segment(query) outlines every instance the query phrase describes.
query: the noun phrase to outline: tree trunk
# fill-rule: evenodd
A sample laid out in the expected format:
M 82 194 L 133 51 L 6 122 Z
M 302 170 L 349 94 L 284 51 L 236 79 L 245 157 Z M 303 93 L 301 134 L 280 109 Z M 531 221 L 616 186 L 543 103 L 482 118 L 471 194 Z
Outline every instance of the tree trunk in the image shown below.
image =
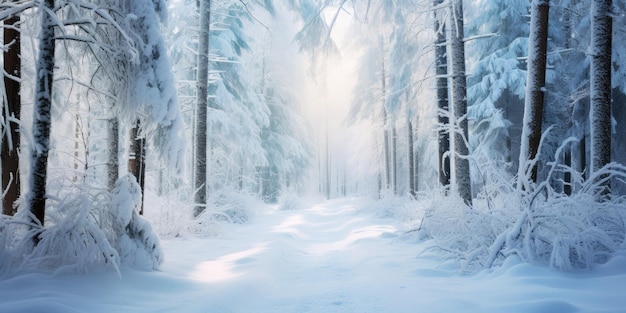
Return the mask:
M 439 172 L 439 183 L 443 186 L 449 186 L 450 182 L 450 158 L 445 156 L 450 150 L 449 115 L 448 83 L 447 54 L 446 40 L 445 23 L 439 20 L 445 15 L 439 13 L 441 9 L 434 9 L 434 27 L 436 32 L 435 53 L 435 60 L 437 83 L 436 81 L 438 110 L 438 142 L 439 152 L 438 156 Z M 444 0 L 434 0 L 434 6 L 435 8 L 442 4 Z
M 21 92 L 19 80 L 21 76 L 21 35 L 18 29 L 20 21 L 20 16 L 19 15 L 8 18 L 4 22 L 4 44 L 9 45 L 8 50 L 4 52 L 3 57 L 5 75 L 4 80 L 7 104 L 2 108 L 4 124 L 6 128 L 1 141 L 2 192 L 4 193 L 2 204 L 3 204 L 2 213 L 6 215 L 13 215 L 15 212 L 15 203 L 20 195 L 19 157 L 20 139 L 19 124 L 10 121 L 10 119 L 20 120 L 21 110 Z
M 455 176 L 458 194 L 468 206 L 472 204 L 472 198 L 469 159 L 469 148 L 467 144 L 469 141 L 468 130 L 466 84 L 465 55 L 463 9 L 462 0 L 454 0 L 452 7 L 452 13 L 450 16 L 450 38 L 452 77 L 452 95 L 454 106 L 454 117 L 460 129 L 454 132 L 455 160 Z
M 141 203 L 139 211 L 139 215 L 143 215 L 145 183 L 145 159 L 146 155 L 145 148 L 145 138 L 141 136 L 139 132 L 140 128 L 140 122 L 138 119 L 131 130 L 130 139 L 131 145 L 129 154 L 128 167 L 129 172 L 134 175 L 140 187 L 142 196 L 141 197 Z
M 194 174 L 195 172 L 194 185 L 194 199 L 195 205 L 194 212 L 194 216 L 198 216 L 206 209 L 207 183 L 207 119 L 208 95 L 209 46 L 210 26 L 211 0 L 203 0 L 199 2 L 200 23 L 197 78 L 197 87 L 196 122 L 195 155 Z
M 397 176 L 397 133 L 395 123 L 392 126 L 392 145 L 391 149 L 392 155 L 392 165 L 391 163 L 393 182 L 393 192 L 396 196 L 398 194 L 398 190 L 397 185 L 398 185 Z
M 54 0 L 45 0 L 42 4 L 44 10 L 41 11 L 41 30 L 39 48 L 39 53 L 36 70 L 37 74 L 36 97 L 33 115 L 33 126 L 32 130 L 34 142 L 31 157 L 30 187 L 29 208 L 34 218 L 33 222 L 43 226 L 44 224 L 46 199 L 46 189 L 48 154 L 50 146 L 51 114 L 51 110 L 53 87 L 53 77 L 55 61 L 55 17 L 51 16 L 54 11 Z M 36 246 L 39 241 L 39 238 L 37 234 L 33 239 Z
M 593 0 L 591 6 L 591 38 L 590 97 L 590 109 L 591 173 L 595 173 L 611 161 L 611 96 L 612 24 L 611 9 L 612 5 L 611 0 Z M 610 192 L 610 180 L 606 180 L 602 185 L 605 193 Z M 606 176 L 603 176 L 597 179 L 602 179 Z
M 531 15 L 529 43 L 527 78 L 525 105 L 520 152 L 520 159 L 518 173 L 518 188 L 528 189 L 530 187 L 524 185 L 526 175 L 530 170 L 530 178 L 532 182 L 537 182 L 537 164 L 531 166 L 529 163 L 536 158 L 538 151 L 542 133 L 543 109 L 546 67 L 548 28 L 549 6 L 549 0 L 533 0 L 531 6 Z
M 108 190 L 112 191 L 118 178 L 119 174 L 119 121 L 117 117 L 111 117 L 108 122 L 108 161 L 107 168 Z M 115 114 L 114 109 L 112 109 L 110 114 Z
M 409 178 L 409 192 L 412 197 L 416 196 L 415 173 L 414 160 L 414 156 L 413 131 L 413 127 L 412 122 L 409 118 L 407 123 L 408 129 L 407 128 L 408 136 L 408 156 L 409 174 L 408 172 Z
M 391 165 L 392 167 L 391 160 L 390 145 L 388 125 L 388 120 L 386 104 L 386 72 L 384 56 L 383 57 L 381 67 L 381 83 L 382 105 L 383 122 L 384 142 L 385 167 L 386 187 L 387 191 L 391 188 L 392 184 L 392 180 L 391 173 L 392 175 Z M 384 53 L 384 45 L 381 44 L 381 49 Z

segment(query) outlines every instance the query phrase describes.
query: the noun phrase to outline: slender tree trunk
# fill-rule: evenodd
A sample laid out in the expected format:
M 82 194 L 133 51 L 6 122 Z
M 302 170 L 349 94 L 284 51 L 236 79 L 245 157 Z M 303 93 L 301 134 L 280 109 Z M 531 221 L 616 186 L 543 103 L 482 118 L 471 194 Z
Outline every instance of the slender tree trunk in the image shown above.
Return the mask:
M 564 173 L 563 182 L 563 193 L 567 195 L 571 195 L 573 190 L 573 183 L 572 179 L 573 161 L 572 154 L 576 145 L 574 144 L 570 144 L 565 148 L 564 159 L 564 164 L 567 169 Z M 572 25 L 572 11 L 573 5 L 571 0 L 567 5 L 563 15 L 563 23 L 564 27 L 563 32 L 565 35 L 564 46 L 566 50 L 572 49 L 572 40 L 571 40 L 573 33 L 574 25 Z M 570 118 L 568 122 L 568 129 L 572 130 L 574 125 L 573 120 L 574 117 L 570 113 Z
M 591 160 L 591 172 L 594 173 L 600 170 L 604 166 L 610 163 L 611 159 L 611 87 L 612 33 L 611 0 L 593 0 L 591 6 L 591 36 L 590 99 L 591 97 L 590 108 Z M 603 184 L 605 194 L 610 192 L 610 179 Z M 598 179 L 606 178 L 604 175 Z
M 564 194 L 569 195 L 573 194 L 572 193 L 572 174 L 570 170 L 569 169 L 564 172 L 564 181 L 563 190 Z M 570 144 L 566 149 L 564 156 L 564 162 L 565 166 L 571 168 L 572 162 L 572 145 Z
M 407 124 L 408 128 L 407 130 L 408 140 L 408 152 L 409 174 L 408 172 L 409 178 L 409 192 L 412 197 L 416 196 L 415 174 L 414 159 L 414 155 L 413 132 L 413 126 L 410 117 Z
M 385 167 L 385 171 L 386 185 L 385 187 L 388 191 L 391 187 L 391 183 L 392 179 L 391 174 L 391 167 L 390 146 L 390 142 L 389 138 L 390 136 L 387 124 L 386 109 L 383 108 L 383 113 L 384 125 L 383 123 L 384 131 L 383 129 L 384 135 L 383 141 L 384 147 Z
M 143 215 L 145 183 L 145 159 L 146 155 L 145 148 L 145 138 L 140 135 L 140 123 L 138 119 L 130 131 L 130 139 L 131 145 L 129 154 L 128 167 L 129 172 L 134 175 L 140 187 L 142 195 L 141 196 L 141 203 L 139 213 L 139 215 Z
M 329 138 L 328 127 L 327 125 L 326 134 L 326 164 L 325 168 L 326 172 L 325 177 L 325 182 L 326 186 L 325 190 L 326 198 L 330 200 L 331 194 L 331 156 L 329 148 Z
M 80 117 L 78 111 L 75 115 L 74 126 L 74 158 L 73 163 L 74 174 L 72 179 L 73 183 L 77 183 L 79 179 L 79 172 L 80 164 L 79 166 L 80 154 L 80 146 L 81 134 Z
M 536 183 L 537 181 L 537 168 L 536 164 L 530 167 L 529 161 L 534 160 L 537 155 L 542 133 L 543 110 L 546 67 L 549 7 L 549 0 L 533 0 L 531 6 L 531 15 L 528 60 L 527 81 L 525 103 L 520 153 L 518 188 L 528 188 L 524 183 L 527 172 L 530 171 L 531 180 Z
M 198 55 L 197 90 L 196 121 L 195 156 L 194 173 L 195 171 L 194 186 L 194 201 L 196 205 L 194 209 L 194 216 L 198 216 L 206 209 L 207 183 L 207 119 L 208 95 L 209 46 L 210 26 L 211 0 L 202 0 L 199 2 L 200 26 Z
M 450 150 L 450 138 L 449 131 L 445 130 L 449 128 L 449 117 L 448 80 L 446 36 L 445 25 L 442 20 L 443 14 L 439 13 L 442 9 L 434 9 L 434 26 L 436 33 L 435 51 L 436 73 L 437 80 L 436 85 L 437 91 L 438 115 L 439 130 L 438 131 L 438 142 L 439 152 L 438 156 L 439 172 L 439 183 L 443 186 L 448 186 L 450 183 L 450 158 L 445 156 Z M 444 0 L 434 0 L 434 7 L 441 5 Z
M 119 122 L 117 117 L 113 117 L 108 120 L 108 161 L 107 168 L 108 190 L 112 191 L 118 178 L 119 174 Z
M 385 169 L 386 185 L 386 189 L 390 189 L 392 180 L 391 173 L 392 173 L 391 168 L 391 158 L 389 136 L 390 138 L 388 127 L 388 120 L 386 104 L 386 72 L 384 56 L 381 65 L 381 82 L 382 104 L 383 123 L 384 141 Z M 381 44 L 382 47 L 381 50 L 384 51 L 384 45 Z
M 392 154 L 392 167 L 393 187 L 393 191 L 396 196 L 398 194 L 398 190 L 397 185 L 398 185 L 397 178 L 397 133 L 395 123 L 392 126 L 392 146 L 391 150 Z
M 464 26 L 462 0 L 454 0 L 450 17 L 450 38 L 452 77 L 452 95 L 454 103 L 454 117 L 460 129 L 454 132 L 455 160 L 455 176 L 458 194 L 468 206 L 472 204 L 472 198 L 469 159 L 469 149 L 467 142 L 469 141 L 467 111 L 467 97 L 465 61 Z
M 55 61 L 55 17 L 51 16 L 54 11 L 54 0 L 44 0 L 41 4 L 41 15 L 42 19 L 39 49 L 39 53 L 36 70 L 38 79 L 36 87 L 36 96 L 33 115 L 33 134 L 34 142 L 31 154 L 30 191 L 29 200 L 29 208 L 35 219 L 33 222 L 43 226 L 44 224 L 46 199 L 46 188 L 48 155 L 50 146 L 51 114 L 51 109 L 53 89 L 53 77 Z M 37 234 L 33 239 L 35 245 L 40 241 Z
M 2 213 L 6 215 L 13 215 L 15 212 L 15 203 L 20 195 L 19 159 L 20 139 L 19 124 L 10 121 L 10 119 L 20 120 L 21 112 L 21 92 L 19 80 L 21 76 L 21 35 L 19 31 L 20 16 L 18 15 L 9 18 L 4 21 L 4 43 L 10 46 L 8 50 L 4 52 L 3 57 L 5 75 L 4 80 L 7 104 L 2 109 L 5 128 L 4 137 L 0 138 L 1 142 L 2 181 L 3 203 Z

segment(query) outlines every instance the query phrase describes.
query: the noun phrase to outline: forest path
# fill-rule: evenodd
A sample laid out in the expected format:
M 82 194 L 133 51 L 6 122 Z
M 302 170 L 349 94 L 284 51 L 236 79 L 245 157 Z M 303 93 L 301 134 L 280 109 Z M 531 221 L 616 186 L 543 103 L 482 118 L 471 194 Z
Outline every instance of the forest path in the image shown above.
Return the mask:
M 174 241 L 165 244 L 167 259 L 163 271 L 186 277 L 202 285 L 209 290 L 209 297 L 220 299 L 209 306 L 212 311 L 227 312 L 399 312 L 420 305 L 406 287 L 419 282 L 412 270 L 398 264 L 415 264 L 416 246 L 397 240 L 397 229 L 387 220 L 376 218 L 372 212 L 364 212 L 355 208 L 355 199 L 342 199 L 319 204 L 303 210 L 277 211 L 256 217 L 250 224 L 242 226 L 225 238 L 200 241 L 187 245 L 184 249 L 170 246 L 180 244 Z M 188 264 L 187 260 L 201 260 L 206 259 L 195 264 Z M 170 247 L 176 250 L 175 254 L 169 252 Z M 188 259 L 175 257 L 192 256 Z
M 121 278 L 107 271 L 84 274 L 67 273 L 56 275 L 41 273 L 29 273 L 0 281 L 0 313 L 42 312 L 51 313 L 156 313 L 331 313 L 498 312 L 536 313 L 541 312 L 587 312 L 626 313 L 626 253 L 617 256 L 610 262 L 593 271 L 580 273 L 562 273 L 543 267 L 509 260 L 503 267 L 469 276 L 459 276 L 457 267 L 453 263 L 443 262 L 440 255 L 426 254 L 416 257 L 429 243 L 416 244 L 402 239 L 395 220 L 378 216 L 357 199 L 340 199 L 315 204 L 301 210 L 265 212 L 256 216 L 247 225 L 232 225 L 218 238 L 200 238 L 193 236 L 162 240 L 167 259 L 160 272 L 144 272 L 123 268 Z

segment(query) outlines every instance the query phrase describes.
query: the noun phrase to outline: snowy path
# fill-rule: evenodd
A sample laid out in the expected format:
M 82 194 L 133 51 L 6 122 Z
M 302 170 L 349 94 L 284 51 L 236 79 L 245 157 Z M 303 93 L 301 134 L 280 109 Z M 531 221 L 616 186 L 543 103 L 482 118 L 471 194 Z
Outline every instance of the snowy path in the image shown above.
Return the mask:
M 53 277 L 43 274 L 29 274 L 0 282 L 0 312 L 194 312 L 275 313 L 384 312 L 394 313 L 405 312 L 626 312 L 626 257 L 622 256 L 594 272 L 573 274 L 560 273 L 528 264 L 511 264 L 490 273 L 459 277 L 453 268 L 441 265 L 436 257 L 414 257 L 424 247 L 398 239 L 394 220 L 375 217 L 373 213 L 356 210 L 353 200 L 336 200 L 302 210 L 273 212 L 255 217 L 250 224 L 233 227 L 224 238 L 187 238 L 163 241 L 167 259 L 162 272 L 150 273 L 125 270 L 121 280 L 108 273 Z

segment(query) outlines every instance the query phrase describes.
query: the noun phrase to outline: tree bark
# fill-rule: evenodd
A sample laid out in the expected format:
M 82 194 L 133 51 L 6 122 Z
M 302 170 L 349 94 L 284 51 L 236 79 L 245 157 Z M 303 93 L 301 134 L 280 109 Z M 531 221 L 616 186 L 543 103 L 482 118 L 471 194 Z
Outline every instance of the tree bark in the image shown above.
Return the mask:
M 392 167 L 393 187 L 393 191 L 395 195 L 398 195 L 398 191 L 397 184 L 398 186 L 397 175 L 397 133 L 395 123 L 392 126 L 392 145 L 391 150 L 392 154 L 391 158 L 392 160 L 391 169 Z
M 207 187 L 207 121 L 208 95 L 209 46 L 210 26 L 211 0 L 201 0 L 199 3 L 200 23 L 197 78 L 197 91 L 196 118 L 195 125 L 196 129 L 195 146 L 195 158 L 194 171 L 195 175 L 194 182 L 194 200 L 195 204 L 194 213 L 195 217 L 199 216 L 206 208 Z
M 50 14 L 54 14 L 54 0 L 43 0 L 41 15 L 42 19 L 39 49 L 39 53 L 36 70 L 38 79 L 36 87 L 36 98 L 34 106 L 33 119 L 33 129 L 32 129 L 34 141 L 33 148 L 31 152 L 31 162 L 29 208 L 35 219 L 33 222 L 42 226 L 44 225 L 46 198 L 46 187 L 48 156 L 50 145 L 51 113 L 51 109 L 53 89 L 53 79 L 55 60 L 55 18 Z M 40 241 L 37 234 L 33 239 L 35 245 Z
M 448 66 L 445 24 L 441 21 L 443 14 L 438 13 L 443 9 L 434 9 L 434 28 L 436 32 L 435 53 L 436 74 L 437 80 L 436 85 L 437 91 L 438 115 L 438 142 L 439 152 L 438 156 L 439 172 L 439 183 L 443 186 L 449 186 L 450 182 L 450 158 L 445 156 L 450 150 L 449 116 L 448 81 Z M 443 0 L 434 0 L 434 7 L 436 8 L 443 3 Z
M 20 195 L 19 152 L 20 146 L 20 139 L 19 124 L 10 121 L 10 119 L 20 120 L 21 112 L 21 92 L 19 80 L 21 76 L 21 35 L 18 29 L 21 16 L 17 15 L 4 20 L 4 43 L 9 45 L 8 50 L 3 53 L 4 71 L 9 75 L 4 75 L 4 79 L 6 98 L 7 103 L 2 109 L 4 124 L 6 128 L 1 139 L 2 185 L 2 192 L 4 192 L 2 213 L 6 215 L 13 215 L 15 212 L 15 203 Z
M 528 189 L 530 187 L 524 185 L 526 175 L 530 170 L 530 178 L 532 182 L 537 182 L 537 164 L 531 166 L 529 162 L 535 159 L 539 150 L 539 144 L 541 140 L 541 124 L 543 120 L 543 106 L 544 90 L 546 82 L 546 61 L 548 42 L 548 19 L 550 7 L 550 0 L 533 0 L 530 13 L 530 32 L 528 52 L 528 77 L 526 83 L 526 99 L 524 105 L 524 118 L 522 130 L 522 143 L 520 149 L 520 157 L 518 175 L 518 188 Z
M 611 87 L 612 33 L 611 0 L 593 0 L 591 6 L 591 38 L 590 99 L 591 167 L 591 172 L 595 173 L 611 161 Z M 610 180 L 606 180 L 602 185 L 606 194 L 610 191 Z M 605 178 L 604 176 L 597 179 Z
M 417 191 L 415 181 L 415 172 L 414 155 L 413 132 L 413 127 L 412 122 L 409 118 L 407 123 L 408 129 L 407 128 L 408 137 L 408 156 L 409 174 L 408 172 L 409 178 L 409 192 L 412 197 L 416 197 Z
M 469 148 L 467 144 L 469 137 L 467 113 L 467 97 L 465 59 L 464 29 L 463 9 L 462 0 L 454 0 L 452 7 L 452 14 L 450 14 L 450 38 L 452 77 L 452 95 L 454 106 L 454 117 L 459 126 L 459 130 L 455 131 L 454 135 L 455 157 L 455 175 L 457 191 L 459 195 L 467 205 L 472 205 L 472 198 L 469 159 Z
M 119 174 L 119 123 L 118 118 L 114 116 L 109 119 L 108 124 L 108 162 L 107 167 L 108 189 L 110 191 L 112 191 L 117 181 Z M 115 114 L 115 110 L 111 108 L 111 114 Z
M 128 169 L 130 173 L 134 175 L 141 190 L 141 204 L 139 210 L 139 215 L 143 215 L 145 183 L 145 160 L 146 156 L 145 147 L 145 138 L 140 135 L 140 122 L 138 119 L 131 130 L 130 139 L 131 144 L 128 163 Z
M 382 101 L 383 127 L 384 143 L 385 166 L 386 188 L 388 191 L 392 185 L 391 157 L 390 148 L 390 142 L 389 138 L 390 136 L 388 128 L 388 120 L 386 104 L 386 75 L 385 60 L 383 55 L 381 66 L 381 87 Z M 380 50 L 385 51 L 383 43 Z

